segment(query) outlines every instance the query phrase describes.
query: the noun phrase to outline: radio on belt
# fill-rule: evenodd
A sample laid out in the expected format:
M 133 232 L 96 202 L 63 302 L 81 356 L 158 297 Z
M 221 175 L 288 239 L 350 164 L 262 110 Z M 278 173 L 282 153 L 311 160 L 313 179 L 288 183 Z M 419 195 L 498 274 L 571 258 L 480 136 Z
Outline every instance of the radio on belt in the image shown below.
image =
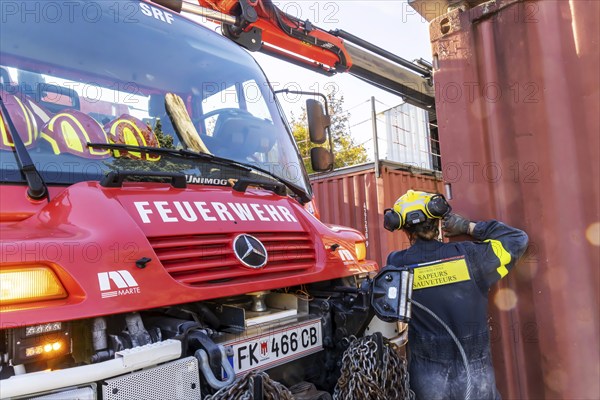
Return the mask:
M 381 270 L 373 280 L 372 284 L 371 299 L 371 304 L 376 315 L 384 321 L 389 322 L 399 321 L 404 322 L 409 322 L 411 318 L 411 302 L 414 273 L 412 269 L 388 265 Z

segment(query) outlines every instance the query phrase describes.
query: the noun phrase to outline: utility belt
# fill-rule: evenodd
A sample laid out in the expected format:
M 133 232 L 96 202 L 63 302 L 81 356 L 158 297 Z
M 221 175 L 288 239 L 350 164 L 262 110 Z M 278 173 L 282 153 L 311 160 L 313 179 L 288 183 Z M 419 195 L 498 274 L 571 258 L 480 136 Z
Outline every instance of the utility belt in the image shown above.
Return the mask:
M 409 338 L 408 345 L 410 353 L 418 357 L 440 362 L 460 360 L 461 356 L 459 351 L 456 345 L 452 339 L 446 335 L 434 338 L 426 338 L 410 334 L 410 327 L 409 329 Z M 468 360 L 479 360 L 490 356 L 489 343 L 489 336 L 488 331 L 480 334 L 467 337 L 458 338 L 465 351 Z

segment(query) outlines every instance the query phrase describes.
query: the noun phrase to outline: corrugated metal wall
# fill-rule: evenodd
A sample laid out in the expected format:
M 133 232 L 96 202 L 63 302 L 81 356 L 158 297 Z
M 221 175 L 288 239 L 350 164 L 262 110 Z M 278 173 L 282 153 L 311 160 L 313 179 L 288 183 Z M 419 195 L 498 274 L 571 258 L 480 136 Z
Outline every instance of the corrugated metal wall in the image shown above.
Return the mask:
M 393 250 L 408 247 L 408 241 L 405 235 L 400 232 L 391 233 L 385 230 L 382 225 L 384 209 L 392 207 L 396 199 L 410 189 L 432 192 L 443 192 L 443 186 L 440 180 L 430 174 L 412 173 L 402 166 L 382 161 L 380 178 L 375 177 L 374 167 L 372 163 L 361 166 L 344 169 L 325 175 L 311 175 L 311 180 L 317 203 L 318 209 L 322 222 L 352 227 L 364 233 L 368 238 L 367 254 L 369 259 L 376 260 L 380 265 L 384 265 L 387 255 Z
M 432 49 L 440 67 L 435 73 L 437 111 L 445 180 L 451 183 L 454 195 L 453 207 L 475 219 L 497 218 L 527 231 L 530 236 L 530 248 L 525 258 L 491 295 L 493 353 L 499 387 L 504 399 L 600 399 L 599 292 L 600 251 L 600 139 L 599 2 L 582 0 L 504 1 L 497 0 L 463 12 L 456 10 L 431 22 Z

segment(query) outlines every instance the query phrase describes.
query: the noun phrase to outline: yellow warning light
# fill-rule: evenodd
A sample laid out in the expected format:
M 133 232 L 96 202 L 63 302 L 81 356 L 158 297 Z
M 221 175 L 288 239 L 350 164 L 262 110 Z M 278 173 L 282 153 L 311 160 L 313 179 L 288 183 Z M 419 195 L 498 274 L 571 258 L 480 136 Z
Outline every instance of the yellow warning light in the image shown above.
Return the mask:
M 43 345 L 32 346 L 25 349 L 25 357 L 29 358 L 46 354 L 51 357 L 54 356 L 59 355 L 58 351 L 62 349 L 63 345 L 62 341 L 57 341 L 52 343 L 47 343 Z
M 358 261 L 361 261 L 366 259 L 366 246 L 365 242 L 356 242 L 355 245 L 356 256 Z
M 47 300 L 63 298 L 67 296 L 67 293 L 56 275 L 50 268 L 41 266 L 28 267 L 4 269 L 0 270 L 0 305 L 4 306 L 11 304 Z

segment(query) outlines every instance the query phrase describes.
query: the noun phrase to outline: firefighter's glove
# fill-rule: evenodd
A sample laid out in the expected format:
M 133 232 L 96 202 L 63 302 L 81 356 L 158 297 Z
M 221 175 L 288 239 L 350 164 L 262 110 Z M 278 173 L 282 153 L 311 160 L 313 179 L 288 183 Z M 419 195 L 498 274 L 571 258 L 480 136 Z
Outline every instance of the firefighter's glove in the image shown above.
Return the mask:
M 446 237 L 451 237 L 469 233 L 470 220 L 467 219 L 458 214 L 450 213 L 444 217 L 442 227 Z

